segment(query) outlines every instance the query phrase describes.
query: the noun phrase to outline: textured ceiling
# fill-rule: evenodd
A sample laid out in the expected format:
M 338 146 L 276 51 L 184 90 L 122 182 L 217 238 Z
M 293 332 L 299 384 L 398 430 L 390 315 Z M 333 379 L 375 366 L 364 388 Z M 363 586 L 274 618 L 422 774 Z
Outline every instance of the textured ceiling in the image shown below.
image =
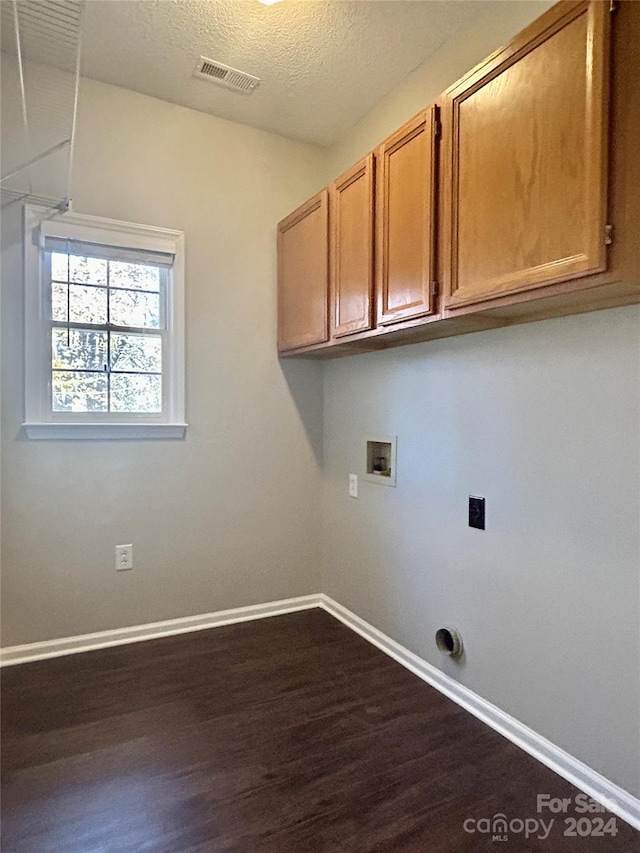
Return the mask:
M 322 145 L 332 144 L 447 39 L 481 13 L 488 4 L 481 2 L 422 0 L 286 0 L 269 8 L 254 0 L 88 0 L 83 27 L 83 75 L 292 138 Z M 239 94 L 191 76 L 200 54 L 256 76 L 263 80 L 254 95 Z

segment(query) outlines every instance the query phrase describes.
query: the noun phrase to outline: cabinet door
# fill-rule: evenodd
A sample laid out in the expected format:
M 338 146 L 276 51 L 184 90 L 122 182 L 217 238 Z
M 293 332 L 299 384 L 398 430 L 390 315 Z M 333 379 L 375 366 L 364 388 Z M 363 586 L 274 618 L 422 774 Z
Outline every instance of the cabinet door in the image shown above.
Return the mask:
M 330 191 L 331 217 L 331 281 L 332 333 L 335 338 L 372 329 L 373 283 L 373 230 L 374 208 L 373 186 L 374 170 L 373 154 L 370 154 L 334 182 Z
M 604 270 L 606 266 L 605 230 L 606 216 L 608 91 L 610 14 L 608 2 L 565 2 L 552 8 L 514 40 L 509 47 L 493 56 L 447 92 L 442 116 L 445 148 L 444 169 L 444 265 L 446 304 L 455 308 Z
M 418 115 L 385 141 L 379 148 L 377 158 L 377 261 L 378 326 L 431 314 L 435 309 L 435 242 L 436 158 L 437 106 Z
M 278 224 L 278 350 L 285 351 L 328 341 L 328 192 L 324 190 Z

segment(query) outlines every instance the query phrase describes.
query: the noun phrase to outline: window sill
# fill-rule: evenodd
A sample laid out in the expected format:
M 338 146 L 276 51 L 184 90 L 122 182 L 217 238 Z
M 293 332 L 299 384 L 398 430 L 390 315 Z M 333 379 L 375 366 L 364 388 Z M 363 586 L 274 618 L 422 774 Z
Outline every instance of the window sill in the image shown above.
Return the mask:
M 73 439 L 94 440 L 183 439 L 185 435 L 187 424 L 181 423 L 162 424 L 124 423 L 43 423 L 24 423 L 23 427 L 28 438 L 34 440 L 66 440 Z

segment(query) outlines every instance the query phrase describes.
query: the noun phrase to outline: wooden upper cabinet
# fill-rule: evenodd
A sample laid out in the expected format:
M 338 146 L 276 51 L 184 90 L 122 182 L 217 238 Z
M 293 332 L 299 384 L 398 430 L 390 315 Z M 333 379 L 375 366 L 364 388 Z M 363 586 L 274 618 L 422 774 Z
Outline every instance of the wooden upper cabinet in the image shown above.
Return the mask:
M 565 2 L 553 7 L 505 48 L 469 74 L 447 92 L 443 101 L 443 267 L 446 305 L 455 308 L 601 271 L 606 268 L 607 150 L 610 4 L 597 2 Z
M 377 152 L 377 202 L 376 206 L 377 234 L 376 282 L 377 286 L 377 325 L 386 325 L 431 314 L 435 309 L 436 179 L 438 108 L 434 106 L 422 112 L 382 143 Z
M 333 337 L 340 337 L 372 329 L 374 241 L 373 227 L 374 213 L 374 154 L 370 154 L 335 181 L 330 189 L 331 247 L 331 329 Z
M 278 349 L 282 352 L 328 341 L 328 193 L 323 190 L 278 224 Z

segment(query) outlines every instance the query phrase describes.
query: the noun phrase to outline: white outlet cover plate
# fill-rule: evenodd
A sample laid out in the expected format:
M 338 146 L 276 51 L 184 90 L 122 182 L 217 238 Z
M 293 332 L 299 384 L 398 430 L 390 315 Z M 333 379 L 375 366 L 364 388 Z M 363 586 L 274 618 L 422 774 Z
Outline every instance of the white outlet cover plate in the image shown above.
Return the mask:
M 116 570 L 119 571 L 130 570 L 133 566 L 133 547 L 131 543 L 127 545 L 116 546 L 116 557 L 115 555 Z

